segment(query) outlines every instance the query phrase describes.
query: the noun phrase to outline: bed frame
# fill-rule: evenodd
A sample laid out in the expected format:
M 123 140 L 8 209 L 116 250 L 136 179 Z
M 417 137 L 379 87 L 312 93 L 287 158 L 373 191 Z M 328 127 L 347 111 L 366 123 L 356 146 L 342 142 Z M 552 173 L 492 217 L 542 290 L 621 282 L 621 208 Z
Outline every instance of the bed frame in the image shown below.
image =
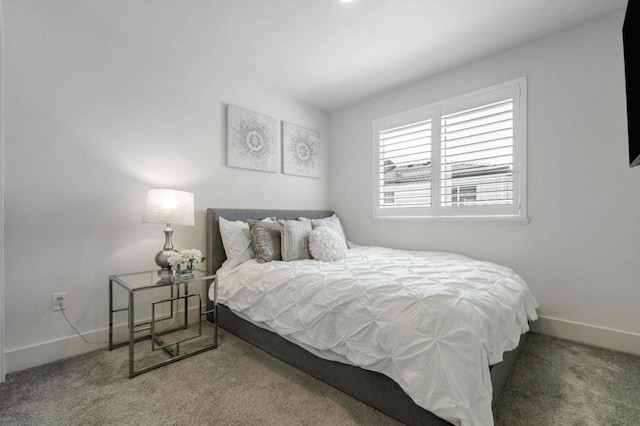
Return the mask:
M 284 361 L 321 380 L 407 425 L 450 425 L 450 423 L 417 405 L 413 401 L 396 382 L 383 374 L 342 363 L 323 359 L 316 356 L 276 334 L 253 324 L 235 315 L 227 306 L 219 304 L 217 315 L 219 326 Z M 327 210 L 274 210 L 242 209 L 219 209 L 209 208 L 207 212 L 207 243 L 206 254 L 208 272 L 214 272 L 218 270 L 226 258 L 219 229 L 219 216 L 232 220 L 262 219 L 267 216 L 282 219 L 296 219 L 302 216 L 310 219 L 327 217 L 335 212 Z M 493 397 L 495 401 L 517 356 L 519 347 L 505 354 L 503 362 L 491 366 L 491 376 L 493 387 Z M 523 334 L 519 348 L 525 338 Z M 208 321 L 214 321 L 211 315 Z

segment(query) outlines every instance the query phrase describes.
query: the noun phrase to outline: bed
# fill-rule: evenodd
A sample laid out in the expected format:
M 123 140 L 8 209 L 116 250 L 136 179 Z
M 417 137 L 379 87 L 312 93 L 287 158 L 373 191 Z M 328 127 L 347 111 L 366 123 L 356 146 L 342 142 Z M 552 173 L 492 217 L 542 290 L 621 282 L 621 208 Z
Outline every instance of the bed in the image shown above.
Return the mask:
M 490 409 L 491 394 L 489 394 L 489 415 L 485 407 L 483 414 L 459 414 L 457 405 L 474 404 L 481 396 L 464 398 L 453 408 L 436 404 L 428 410 L 424 407 L 433 401 L 448 401 L 438 391 L 408 385 L 416 372 L 397 372 L 396 359 L 391 367 L 385 359 L 375 359 L 363 363 L 361 358 L 370 356 L 370 352 L 362 351 L 355 361 L 350 357 L 352 350 L 335 351 L 315 346 L 305 340 L 308 333 L 278 331 L 273 324 L 253 318 L 230 296 L 227 302 L 221 300 L 218 306 L 218 325 L 228 331 L 388 415 L 407 425 L 492 424 Z M 207 268 L 212 272 L 218 272 L 228 280 L 234 275 L 283 276 L 278 268 L 290 268 L 283 274 L 288 275 L 299 269 L 288 262 L 274 262 L 268 266 L 251 261 L 233 270 L 221 269 L 226 256 L 219 227 L 221 217 L 228 220 L 258 220 L 268 217 L 293 220 L 298 218 L 319 219 L 333 215 L 334 211 L 218 209 L 207 209 Z M 526 288 L 526 297 L 522 295 L 518 309 L 503 310 L 521 311 L 517 316 L 517 324 L 510 326 L 511 334 L 508 350 L 492 348 L 492 354 L 488 354 L 482 349 L 482 362 L 486 362 L 481 372 L 464 373 L 468 366 L 480 362 L 479 356 L 457 365 L 455 360 L 444 356 L 446 367 L 437 363 L 425 363 L 424 375 L 447 376 L 453 371 L 464 380 L 467 375 L 480 381 L 483 388 L 492 391 L 494 398 L 498 395 L 517 355 L 518 341 L 522 342 L 528 329 L 528 321 L 535 320 L 537 304 Z M 432 265 L 445 260 L 458 259 L 462 262 L 472 262 L 480 274 L 493 274 L 495 269 L 506 277 L 499 277 L 500 281 L 508 280 L 508 286 L 512 290 L 523 284 L 513 283 L 512 272 L 506 268 L 449 253 L 396 251 L 384 248 L 356 247 L 350 251 L 350 256 L 358 258 L 358 268 L 363 271 L 362 263 L 376 259 L 377 264 L 387 256 L 397 256 L 397 262 L 415 261 L 415 256 L 428 256 Z M 334 268 L 338 266 L 320 262 L 308 261 L 300 268 Z M 413 358 L 412 350 L 402 350 L 403 358 Z M 285 288 L 281 281 L 266 291 L 276 292 L 276 288 Z M 450 343 L 436 339 L 435 347 L 445 347 Z M 514 342 L 514 328 L 518 329 Z M 309 278 L 309 269 L 303 272 Z M 499 332 L 491 328 L 490 334 Z M 487 401 L 477 403 L 487 406 Z M 373 355 L 380 350 L 372 350 Z M 414 388 L 421 392 L 418 396 Z M 395 292 L 398 288 L 389 288 Z

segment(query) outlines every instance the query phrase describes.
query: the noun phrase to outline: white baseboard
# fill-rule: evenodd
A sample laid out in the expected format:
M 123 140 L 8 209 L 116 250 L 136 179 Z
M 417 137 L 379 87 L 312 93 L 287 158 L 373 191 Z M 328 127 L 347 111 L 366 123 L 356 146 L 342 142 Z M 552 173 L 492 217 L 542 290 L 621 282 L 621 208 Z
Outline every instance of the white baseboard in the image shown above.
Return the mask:
M 61 338 L 15 349 L 9 350 L 5 352 L 5 358 L 6 374 L 49 363 L 96 350 L 106 349 L 108 346 L 108 328 L 104 328 L 96 331 L 82 333 L 85 338 L 90 342 L 100 342 L 95 344 L 88 344 L 81 337 L 76 334 Z M 128 324 L 119 324 L 114 326 L 114 336 L 127 336 Z M 189 321 L 191 323 L 197 322 L 197 308 L 190 308 Z
M 531 323 L 531 331 L 563 339 L 605 348 L 636 355 L 640 355 L 640 334 L 596 326 L 551 317 L 541 316 L 537 320 Z
M 531 331 L 546 335 L 636 355 L 640 355 L 640 334 L 590 325 L 551 317 L 541 316 L 537 320 L 531 323 Z M 107 348 L 108 334 L 108 328 L 82 334 L 91 342 L 105 342 L 100 344 L 87 344 L 78 336 L 74 335 L 21 348 L 10 350 L 5 353 L 5 365 L 7 374 L 92 351 Z M 125 332 L 127 325 L 122 324 L 114 327 L 114 333 L 120 333 Z M 195 318 L 196 314 L 189 317 Z
M 73 335 L 58 339 L 11 350 L 9 350 L 5 353 L 6 373 L 8 374 L 25 369 L 45 364 L 77 355 L 107 347 L 109 343 L 99 344 L 87 344 L 78 335 Z M 90 342 L 108 342 L 108 329 L 96 331 L 83 334 Z

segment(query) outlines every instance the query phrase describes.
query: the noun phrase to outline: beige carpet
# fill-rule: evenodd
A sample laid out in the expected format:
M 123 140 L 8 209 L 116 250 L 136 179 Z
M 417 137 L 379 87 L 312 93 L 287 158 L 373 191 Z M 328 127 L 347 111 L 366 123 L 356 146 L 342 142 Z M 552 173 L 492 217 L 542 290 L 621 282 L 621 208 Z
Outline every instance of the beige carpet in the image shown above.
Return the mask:
M 394 425 L 398 423 L 360 402 L 284 363 L 232 335 L 221 331 L 219 348 L 141 375 L 133 379 L 127 379 L 127 349 L 102 350 L 8 375 L 6 383 L 0 385 L 0 425 L 348 425 Z M 496 425 L 640 425 L 639 395 L 640 361 L 635 357 L 531 334 L 495 409 Z
M 530 333 L 514 369 L 494 407 L 494 415 L 497 426 L 537 425 L 614 426 L 640 426 L 640 357 Z

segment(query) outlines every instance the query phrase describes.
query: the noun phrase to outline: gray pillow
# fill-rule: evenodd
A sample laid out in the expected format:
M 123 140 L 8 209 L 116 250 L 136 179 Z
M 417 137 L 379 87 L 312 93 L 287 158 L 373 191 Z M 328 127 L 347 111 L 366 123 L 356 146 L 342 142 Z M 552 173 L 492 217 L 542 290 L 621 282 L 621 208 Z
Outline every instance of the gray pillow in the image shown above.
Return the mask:
M 307 259 L 311 259 L 308 246 L 308 234 L 311 232 L 312 228 L 311 222 L 307 222 L 298 220 L 277 220 L 282 225 L 281 248 L 282 259 L 286 261 L 291 261 Z
M 256 256 L 256 260 L 260 263 L 269 262 L 275 260 L 282 260 L 281 251 L 281 225 L 276 222 L 266 222 L 249 219 L 247 221 L 250 230 L 252 243 Z

